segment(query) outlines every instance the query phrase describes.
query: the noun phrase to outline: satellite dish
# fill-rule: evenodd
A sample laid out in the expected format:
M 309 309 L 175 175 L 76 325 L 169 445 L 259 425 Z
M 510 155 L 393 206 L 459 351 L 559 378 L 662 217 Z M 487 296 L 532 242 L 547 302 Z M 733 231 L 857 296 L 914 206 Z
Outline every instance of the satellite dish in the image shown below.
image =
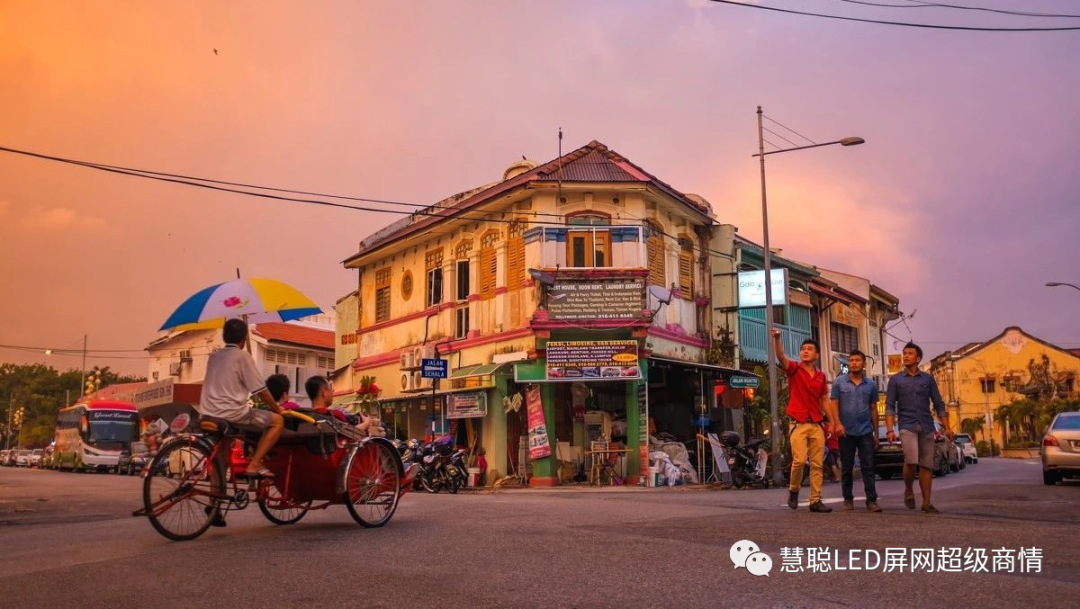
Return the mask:
M 528 269 L 530 276 L 537 281 L 544 285 L 550 286 L 554 285 L 555 281 L 554 277 L 552 274 L 535 269 Z
M 649 286 L 649 293 L 654 297 L 662 304 L 669 304 L 672 297 L 671 291 L 658 285 Z

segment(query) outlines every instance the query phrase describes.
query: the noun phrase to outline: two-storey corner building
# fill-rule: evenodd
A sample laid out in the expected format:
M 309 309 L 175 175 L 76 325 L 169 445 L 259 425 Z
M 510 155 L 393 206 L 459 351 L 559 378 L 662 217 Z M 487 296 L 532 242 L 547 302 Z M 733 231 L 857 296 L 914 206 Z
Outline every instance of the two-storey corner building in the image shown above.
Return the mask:
M 935 377 L 948 408 L 954 431 L 962 431 L 966 418 L 982 421 L 980 440 L 988 440 L 992 436 L 999 446 L 1004 446 L 1017 430 L 995 420 L 995 416 L 1002 406 L 1023 399 L 1043 400 L 1056 398 L 1077 399 L 1077 378 L 1080 373 L 1080 356 L 1028 334 L 1018 327 L 1012 326 L 988 341 L 968 344 L 954 351 L 947 351 L 929 360 L 929 371 Z
M 709 253 L 715 225 L 708 202 L 678 191 L 631 161 L 596 141 L 543 165 L 521 160 L 507 169 L 500 181 L 455 195 L 371 235 L 343 265 L 359 272 L 354 381 L 372 375 L 382 390 L 380 398 L 395 416 L 383 416 L 399 438 L 452 433 L 459 445 L 486 450 L 492 482 L 501 476 L 531 474 L 532 485 L 551 485 L 581 474 L 596 441 L 623 449 L 618 465 L 634 482 L 647 458 L 647 422 L 682 439 L 693 439 L 695 411 L 712 398 L 711 377 L 717 368 L 706 363 L 711 334 Z M 422 370 L 423 360 L 444 359 L 448 378 L 433 382 Z M 339 342 L 351 340 L 347 326 L 340 333 Z
M 850 274 L 818 267 L 820 277 L 810 287 L 821 300 L 821 344 L 824 357 L 823 366 L 832 378 L 845 369 L 848 354 L 856 348 L 867 355 L 867 375 L 875 380 L 881 391 L 885 391 L 888 375 L 885 333 L 887 323 L 898 318 L 899 299 L 867 279 Z

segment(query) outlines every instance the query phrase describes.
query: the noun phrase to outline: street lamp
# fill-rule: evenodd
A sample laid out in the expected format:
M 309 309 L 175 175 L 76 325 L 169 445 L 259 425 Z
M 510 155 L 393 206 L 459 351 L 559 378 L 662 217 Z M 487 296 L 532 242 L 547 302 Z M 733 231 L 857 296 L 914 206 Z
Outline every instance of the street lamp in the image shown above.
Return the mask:
M 775 369 L 776 356 L 773 336 L 773 315 L 771 265 L 771 254 L 769 242 L 765 165 L 765 156 L 781 153 L 833 145 L 850 146 L 864 144 L 865 140 L 860 137 L 849 137 L 834 141 L 766 152 L 764 148 L 762 107 L 757 107 L 759 143 L 759 152 L 751 156 L 759 158 L 760 164 L 763 229 L 763 261 L 765 278 L 766 322 L 767 362 L 771 424 L 773 479 L 777 485 L 782 484 L 781 460 L 778 443 L 779 433 L 778 408 L 778 392 Z
M 1079 291 L 1080 291 L 1080 287 L 1076 285 L 1070 283 L 1058 282 L 1049 282 L 1045 283 L 1046 287 L 1053 287 L 1066 286 L 1071 287 Z

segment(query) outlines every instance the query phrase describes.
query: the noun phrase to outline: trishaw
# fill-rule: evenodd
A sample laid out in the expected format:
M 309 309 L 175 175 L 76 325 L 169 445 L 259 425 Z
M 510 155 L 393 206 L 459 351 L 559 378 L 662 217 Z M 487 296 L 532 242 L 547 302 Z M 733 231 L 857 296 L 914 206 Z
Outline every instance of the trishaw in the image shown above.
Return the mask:
M 195 431 L 170 437 L 144 470 L 143 507 L 134 514 L 147 516 L 155 529 L 164 536 L 175 541 L 192 540 L 206 531 L 219 515 L 257 503 L 264 516 L 277 526 L 295 524 L 309 511 L 344 503 L 352 517 L 363 527 L 381 527 L 392 518 L 402 493 L 404 472 L 398 452 L 387 439 L 367 437 L 352 426 L 329 417 L 285 410 L 286 429 L 263 463 L 275 477 L 260 478 L 232 475 L 246 470 L 245 450 L 232 450 L 234 440 L 253 447 L 259 435 L 217 418 L 201 417 Z M 218 451 L 228 451 L 230 466 L 223 469 Z

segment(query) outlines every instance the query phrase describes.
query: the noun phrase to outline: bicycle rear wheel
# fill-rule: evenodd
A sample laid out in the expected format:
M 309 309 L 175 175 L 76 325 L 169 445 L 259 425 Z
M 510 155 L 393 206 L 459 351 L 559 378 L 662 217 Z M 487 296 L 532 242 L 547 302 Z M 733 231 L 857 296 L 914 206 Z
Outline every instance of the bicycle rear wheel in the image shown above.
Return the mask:
M 218 463 L 212 461 L 210 453 L 202 446 L 193 442 L 178 441 L 164 447 L 150 463 L 144 482 L 143 494 L 144 510 L 155 530 L 167 538 L 177 541 L 184 541 L 194 539 L 205 532 L 219 512 L 219 505 L 225 492 L 224 479 Z
M 346 473 L 344 501 L 351 515 L 361 526 L 370 528 L 383 526 L 390 520 L 396 510 L 401 493 L 402 465 L 397 453 L 388 444 L 378 440 L 373 440 L 353 449 Z
M 268 482 L 266 496 L 258 501 L 259 509 L 268 520 L 277 525 L 288 525 L 295 524 L 305 516 L 313 502 L 295 503 L 284 498 L 273 482 Z

